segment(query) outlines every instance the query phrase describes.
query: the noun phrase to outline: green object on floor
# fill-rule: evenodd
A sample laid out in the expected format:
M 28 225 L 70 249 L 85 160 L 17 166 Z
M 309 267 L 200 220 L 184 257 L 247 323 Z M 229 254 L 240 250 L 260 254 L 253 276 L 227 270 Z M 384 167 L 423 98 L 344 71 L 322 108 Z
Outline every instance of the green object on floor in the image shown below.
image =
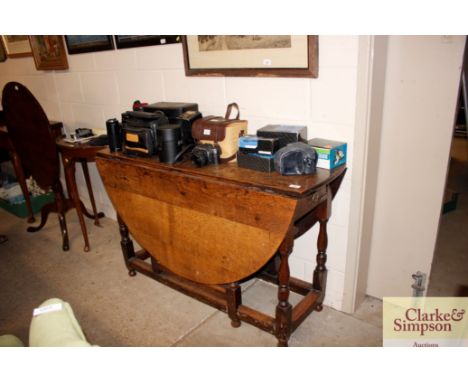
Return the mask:
M 28 212 L 27 210 L 25 200 L 21 203 L 17 204 L 10 204 L 4 200 L 0 199 L 0 207 L 13 214 L 19 217 L 24 218 L 28 216 Z M 31 197 L 31 201 L 33 213 L 35 214 L 40 211 L 43 206 L 49 203 L 54 201 L 54 194 L 51 192 L 45 194 L 33 197 Z

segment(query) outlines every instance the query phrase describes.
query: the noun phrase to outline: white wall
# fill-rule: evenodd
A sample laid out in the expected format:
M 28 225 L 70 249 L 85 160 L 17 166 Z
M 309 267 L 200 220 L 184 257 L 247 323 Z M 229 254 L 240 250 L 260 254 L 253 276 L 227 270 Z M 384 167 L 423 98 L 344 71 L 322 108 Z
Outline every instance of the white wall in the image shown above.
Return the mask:
M 66 129 L 71 131 L 79 127 L 104 128 L 106 118 L 119 117 L 122 112 L 130 109 L 133 100 L 138 99 L 149 102 L 164 101 L 181 101 L 198 102 L 203 115 L 223 115 L 227 104 L 234 101 L 240 105 L 242 118 L 248 119 L 251 134 L 267 123 L 290 123 L 307 125 L 309 137 L 319 137 L 347 141 L 349 145 L 349 170 L 334 203 L 332 217 L 329 223 L 329 245 L 327 297 L 325 303 L 339 309 L 342 305 L 350 204 L 357 73 L 358 37 L 350 36 L 321 36 L 319 40 L 319 79 L 257 78 L 197 78 L 184 76 L 182 45 L 148 47 L 68 56 L 70 70 L 49 72 L 37 71 L 32 58 L 10 59 L 0 65 L 0 87 L 10 80 L 16 80 L 26 85 L 40 101 L 49 118 L 63 121 Z M 310 281 L 315 263 L 317 228 L 297 240 L 290 262 L 292 275 Z M 91 172 L 97 203 L 109 215 L 113 215 L 112 207 L 93 164 Z M 80 193 L 86 200 L 86 190 L 78 169 Z
M 375 297 L 411 295 L 412 274 L 419 270 L 429 275 L 436 240 L 453 128 L 465 36 L 392 36 L 382 43 L 386 48 L 385 72 L 383 88 L 383 108 L 381 93 L 376 100 L 372 129 L 380 130 L 374 136 L 380 136 L 380 150 L 369 152 L 369 161 L 377 161 L 377 179 L 372 179 L 372 187 L 375 191 L 375 203 L 369 210 L 373 216 L 368 217 L 371 231 L 369 247 L 370 257 L 367 293 Z

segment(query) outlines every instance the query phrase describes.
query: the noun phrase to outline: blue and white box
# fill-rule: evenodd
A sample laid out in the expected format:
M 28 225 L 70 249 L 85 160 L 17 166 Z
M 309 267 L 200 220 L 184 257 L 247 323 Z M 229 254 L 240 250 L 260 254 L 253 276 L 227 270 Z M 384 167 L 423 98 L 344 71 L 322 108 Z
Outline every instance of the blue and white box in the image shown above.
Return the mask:
M 347 157 L 347 143 L 318 138 L 315 138 L 308 141 L 308 144 L 312 146 L 316 151 L 318 155 L 317 167 L 330 170 L 340 166 L 346 163 Z

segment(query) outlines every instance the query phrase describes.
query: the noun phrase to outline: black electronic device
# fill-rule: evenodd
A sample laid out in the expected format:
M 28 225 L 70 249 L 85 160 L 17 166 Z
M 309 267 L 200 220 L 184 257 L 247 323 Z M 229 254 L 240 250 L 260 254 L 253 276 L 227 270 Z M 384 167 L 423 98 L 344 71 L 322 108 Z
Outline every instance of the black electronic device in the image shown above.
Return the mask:
M 184 113 L 188 111 L 194 111 L 198 112 L 198 103 L 176 102 L 157 102 L 147 105 L 143 105 L 143 111 L 150 112 L 154 112 L 158 111 L 162 112 L 169 118 L 175 118 L 180 116 Z
M 77 139 L 80 138 L 85 138 L 94 136 L 94 135 L 91 129 L 87 128 L 79 128 L 75 130 L 75 136 Z
M 152 104 L 143 106 L 143 110 L 149 112 L 162 112 L 169 119 L 169 123 L 173 124 L 177 123 L 181 125 L 181 134 L 184 146 L 185 145 L 195 144 L 192 136 L 192 123 L 196 120 L 202 117 L 202 115 L 198 110 L 198 103 L 176 102 L 157 102 Z
M 281 149 L 276 153 L 274 158 L 275 166 L 275 170 L 282 175 L 306 175 L 315 173 L 318 156 L 316 150 L 309 145 L 302 142 L 295 142 L 287 145 Z
M 206 143 L 204 144 L 200 144 L 194 147 L 192 151 L 192 161 L 196 166 L 201 167 L 211 164 L 215 165 L 219 164 L 221 150 L 218 144 L 212 144 Z

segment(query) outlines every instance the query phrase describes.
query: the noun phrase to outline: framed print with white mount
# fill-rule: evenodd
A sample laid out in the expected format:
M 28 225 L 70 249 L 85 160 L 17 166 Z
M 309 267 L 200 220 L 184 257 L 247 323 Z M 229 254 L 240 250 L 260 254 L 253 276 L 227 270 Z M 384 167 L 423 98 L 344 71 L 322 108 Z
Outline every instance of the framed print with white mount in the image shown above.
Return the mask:
M 186 76 L 245 76 L 268 77 L 299 77 L 318 78 L 318 36 L 294 35 L 190 35 L 182 37 Z

